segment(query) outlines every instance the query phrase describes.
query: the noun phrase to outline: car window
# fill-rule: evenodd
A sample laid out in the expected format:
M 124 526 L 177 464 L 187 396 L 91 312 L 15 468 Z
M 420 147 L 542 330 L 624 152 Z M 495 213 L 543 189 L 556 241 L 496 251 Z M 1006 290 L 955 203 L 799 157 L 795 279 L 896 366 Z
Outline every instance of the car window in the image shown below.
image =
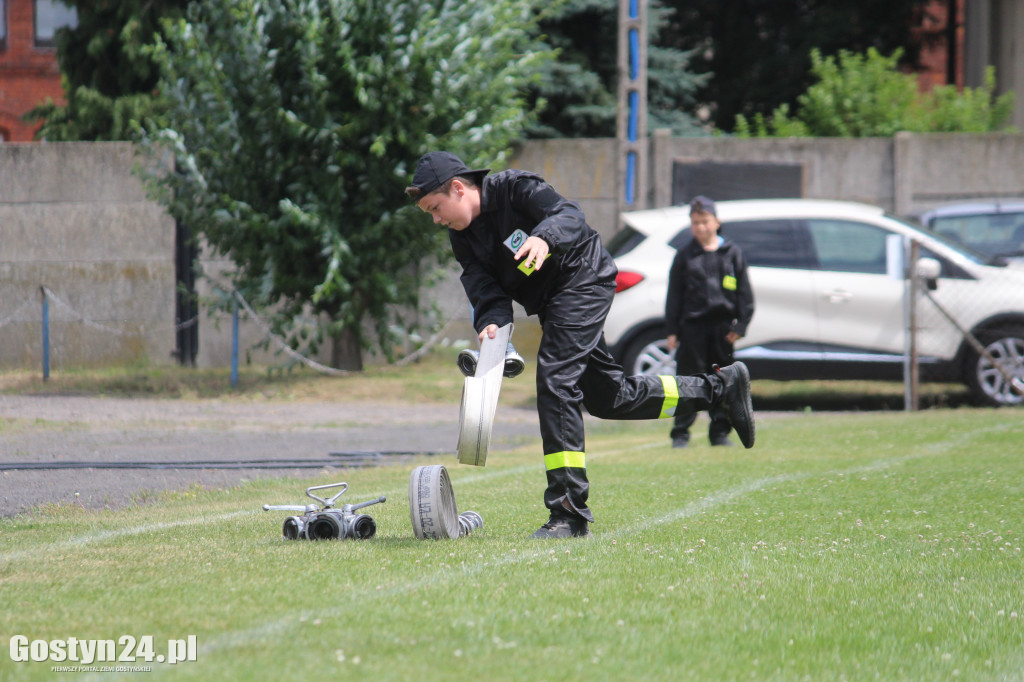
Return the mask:
M 917 223 L 887 213 L 885 218 L 899 222 L 917 232 L 923 231 L 931 237 L 974 263 L 980 264 L 1005 266 L 1006 262 L 1000 262 L 992 256 L 978 251 L 971 247 L 960 243 Z M 924 247 L 921 253 L 922 257 L 934 258 L 940 261 L 943 267 L 941 277 L 945 278 L 974 279 L 971 275 L 958 265 Z
M 807 234 L 805 225 L 801 221 L 786 219 L 772 219 L 773 220 L 738 221 L 723 223 L 720 232 L 722 236 L 735 242 L 745 255 L 749 265 L 763 267 L 803 269 L 817 269 L 818 265 L 816 257 L 810 248 L 810 240 Z
M 852 221 L 825 219 L 811 219 L 806 222 L 821 269 L 831 271 L 882 274 L 886 274 L 886 238 L 889 232 L 874 226 Z
M 684 228 L 675 234 L 668 242 L 669 246 L 676 250 L 683 248 L 690 240 L 692 236 L 690 228 Z
M 646 238 L 644 234 L 629 226 L 625 226 L 608 241 L 606 247 L 610 255 L 617 258 L 631 251 L 642 242 Z
M 1024 213 L 1007 213 L 957 216 L 939 216 L 931 221 L 930 229 L 939 234 L 958 243 L 967 245 L 990 256 L 1005 255 L 1009 256 L 1024 255 Z

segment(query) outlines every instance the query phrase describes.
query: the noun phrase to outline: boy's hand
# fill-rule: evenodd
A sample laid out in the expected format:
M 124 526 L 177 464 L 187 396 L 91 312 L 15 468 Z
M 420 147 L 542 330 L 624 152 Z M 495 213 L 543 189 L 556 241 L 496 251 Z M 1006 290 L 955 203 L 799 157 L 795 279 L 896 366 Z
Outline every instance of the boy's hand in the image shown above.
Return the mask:
M 481 344 L 485 337 L 493 339 L 496 335 L 496 333 L 499 327 L 495 324 L 489 324 L 479 333 L 478 340 Z
M 522 264 L 529 268 L 532 262 L 534 265 L 534 269 L 539 271 L 543 263 L 549 252 L 550 247 L 542 238 L 530 235 L 516 253 L 514 257 L 517 261 L 525 257 Z

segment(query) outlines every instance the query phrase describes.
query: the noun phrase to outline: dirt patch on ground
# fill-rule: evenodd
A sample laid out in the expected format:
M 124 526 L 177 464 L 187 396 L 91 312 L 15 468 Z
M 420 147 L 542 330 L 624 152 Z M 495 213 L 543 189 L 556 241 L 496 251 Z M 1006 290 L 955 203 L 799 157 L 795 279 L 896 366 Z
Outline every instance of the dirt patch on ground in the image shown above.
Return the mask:
M 64 396 L 0 396 L 0 464 L 27 462 L 71 466 L 83 462 L 96 463 L 95 467 L 18 470 L 0 470 L 0 516 L 11 516 L 44 504 L 80 504 L 89 508 L 118 507 L 163 490 L 184 489 L 194 484 L 222 487 L 261 477 L 312 476 L 317 469 L 287 468 L 290 460 L 327 458 L 338 452 L 415 452 L 452 453 L 445 461 L 452 462 L 458 437 L 459 405 L 403 405 L 388 403 L 195 401 Z M 540 440 L 535 410 L 502 406 L 496 415 L 492 445 L 497 451 Z M 176 468 L 168 463 L 189 461 L 248 462 L 259 459 L 277 468 Z M 137 462 L 165 463 L 166 469 L 115 468 Z

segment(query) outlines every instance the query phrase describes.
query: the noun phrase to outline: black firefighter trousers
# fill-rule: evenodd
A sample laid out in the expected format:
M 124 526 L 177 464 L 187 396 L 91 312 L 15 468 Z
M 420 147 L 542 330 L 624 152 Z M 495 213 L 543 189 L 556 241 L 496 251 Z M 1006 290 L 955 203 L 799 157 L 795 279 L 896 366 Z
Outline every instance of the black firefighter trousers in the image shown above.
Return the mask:
M 721 403 L 724 382 L 716 376 L 705 374 L 689 376 L 627 376 L 611 355 L 604 340 L 603 329 L 614 291 L 614 282 L 564 287 L 553 294 L 539 315 L 542 328 L 536 373 L 538 409 L 547 480 L 544 502 L 554 518 L 580 518 L 593 522 L 593 514 L 587 506 L 589 486 L 586 470 L 583 407 L 592 415 L 603 419 L 632 420 L 674 417 L 676 409 L 702 410 Z

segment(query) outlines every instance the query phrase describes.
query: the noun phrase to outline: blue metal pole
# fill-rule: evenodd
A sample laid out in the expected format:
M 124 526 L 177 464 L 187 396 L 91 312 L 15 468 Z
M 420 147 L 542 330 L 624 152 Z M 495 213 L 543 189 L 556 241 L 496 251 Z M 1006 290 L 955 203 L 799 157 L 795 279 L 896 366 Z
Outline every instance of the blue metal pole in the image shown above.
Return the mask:
M 49 309 L 48 298 L 46 294 L 45 287 L 40 288 L 42 299 L 42 347 L 43 381 L 49 380 L 50 370 L 49 314 Z
M 232 389 L 237 388 L 238 382 L 238 350 L 239 320 L 238 303 L 237 298 L 233 298 L 232 333 L 231 370 L 230 384 Z

